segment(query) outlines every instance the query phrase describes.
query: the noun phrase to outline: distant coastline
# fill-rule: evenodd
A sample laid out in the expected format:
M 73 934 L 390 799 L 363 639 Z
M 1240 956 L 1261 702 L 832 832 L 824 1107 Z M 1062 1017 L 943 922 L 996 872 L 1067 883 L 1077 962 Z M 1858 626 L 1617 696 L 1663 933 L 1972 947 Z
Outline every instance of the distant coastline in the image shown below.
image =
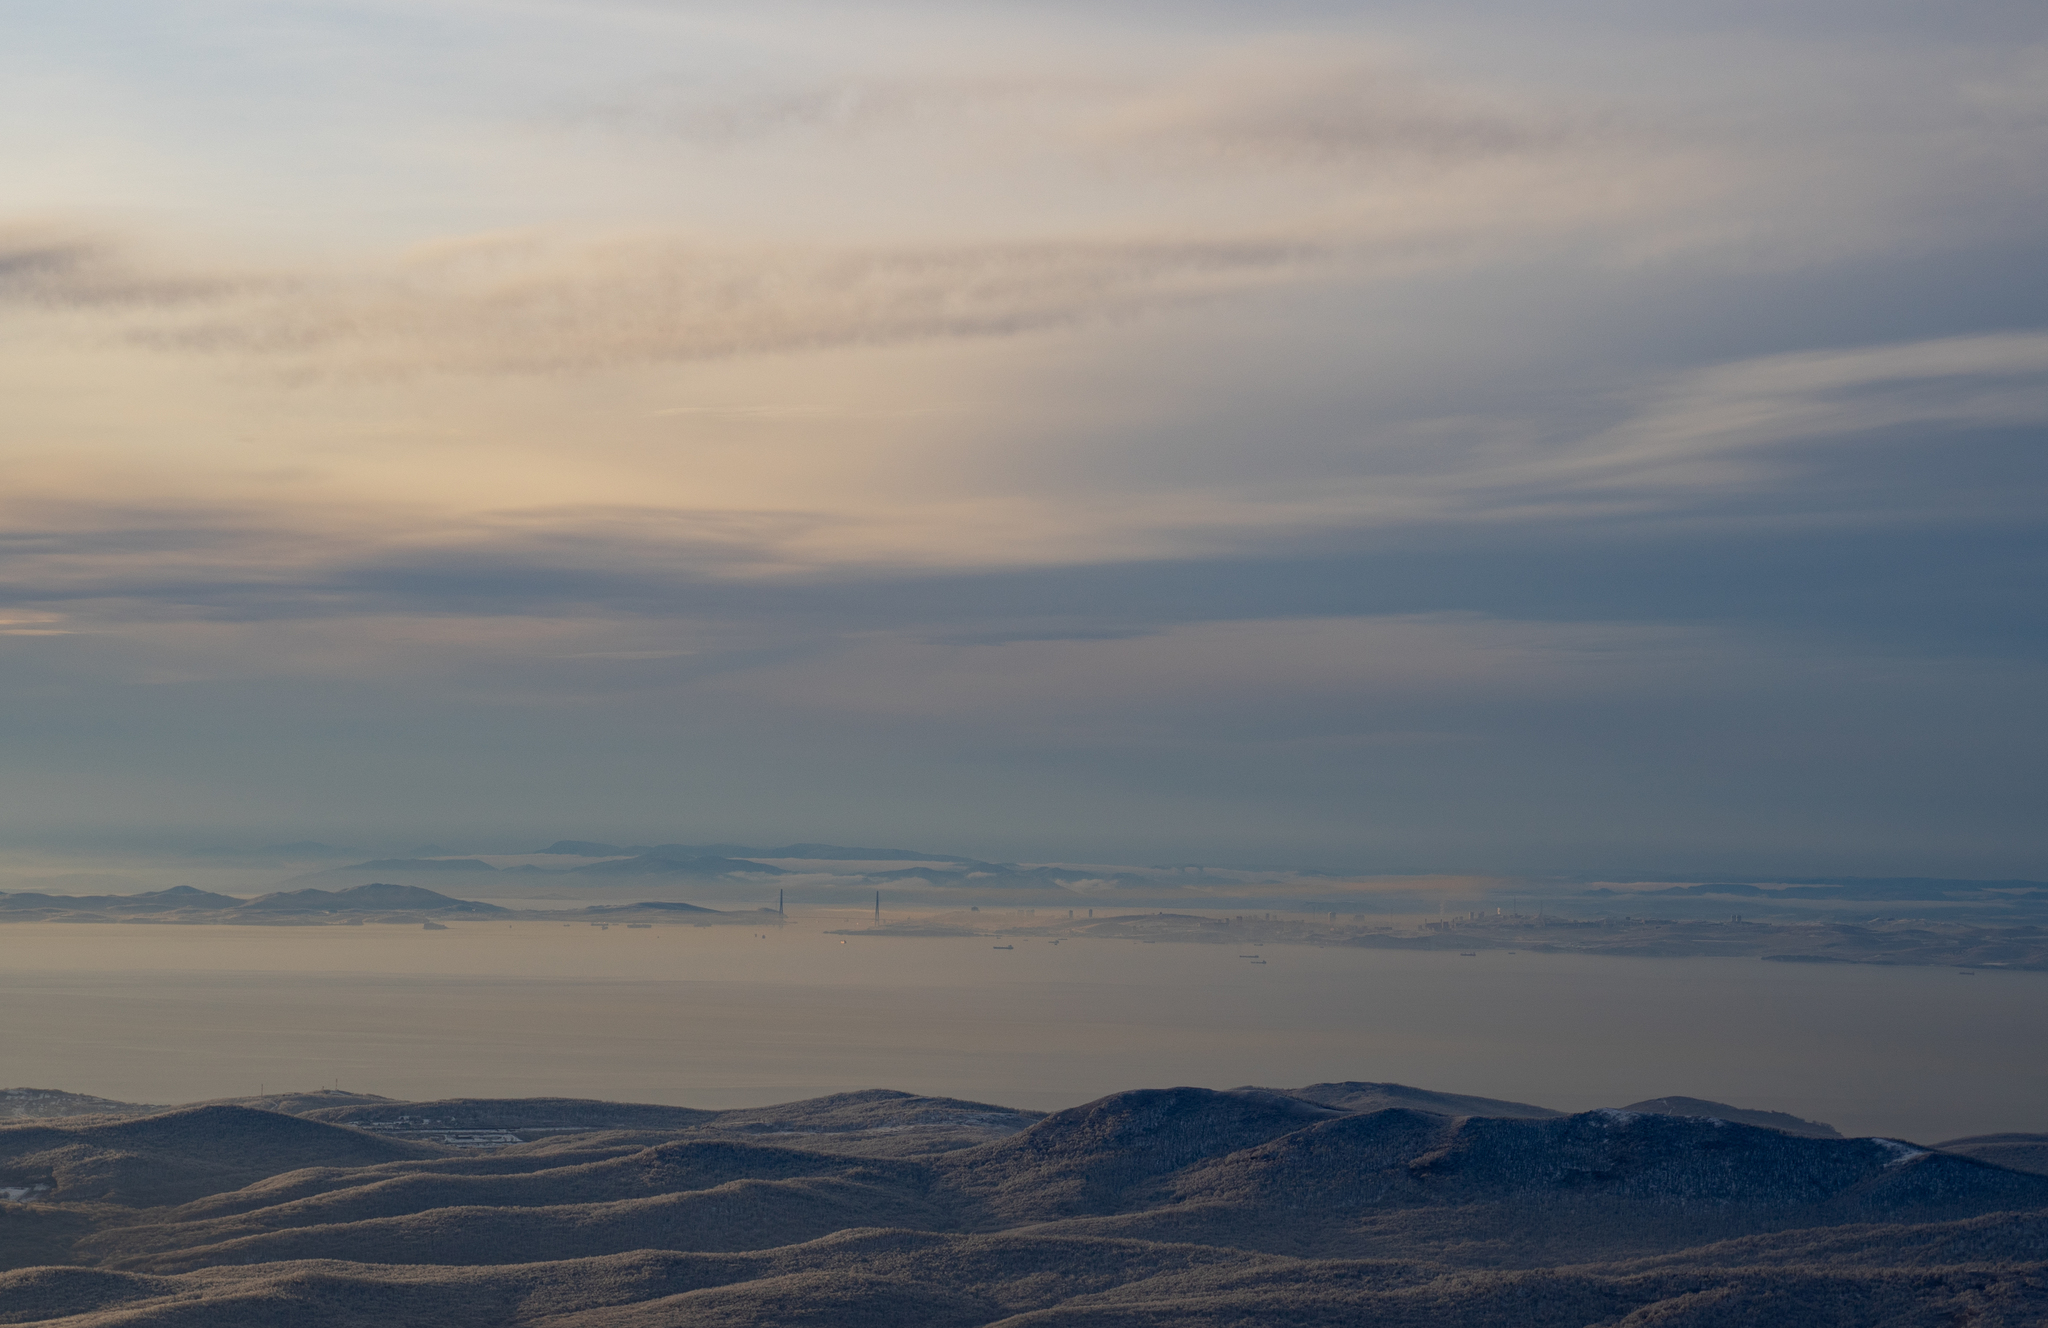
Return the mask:
M 1635 958 L 1742 957 L 1785 963 L 1834 963 L 1888 966 L 1948 966 L 1978 971 L 2048 971 L 2048 928 L 2028 923 L 1972 923 L 1928 918 L 1882 917 L 1863 922 L 1726 919 L 1570 918 L 1553 914 L 1465 911 L 1462 916 L 1401 920 L 1335 913 L 1062 909 L 1070 916 L 1040 919 L 1034 909 L 892 909 L 889 920 L 831 930 L 845 937 L 1094 939 L 1167 943 L 1337 947 L 1417 951 L 1566 953 Z M 644 901 L 529 910 L 452 897 L 419 887 L 372 883 L 337 892 L 306 888 L 245 899 L 183 887 L 137 895 L 64 896 L 39 893 L 0 894 L 0 922 L 266 926 L 445 925 L 452 921 L 647 926 L 787 926 L 788 916 L 774 907 L 723 910 L 681 901 Z

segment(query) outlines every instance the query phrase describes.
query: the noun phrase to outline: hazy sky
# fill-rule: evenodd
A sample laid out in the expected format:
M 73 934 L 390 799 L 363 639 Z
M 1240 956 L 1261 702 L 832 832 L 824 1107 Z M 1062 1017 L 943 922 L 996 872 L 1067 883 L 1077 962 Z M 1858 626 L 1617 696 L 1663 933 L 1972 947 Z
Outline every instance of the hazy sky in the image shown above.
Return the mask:
M 2048 14 L 2037 4 L 971 4 L 84 0 L 11 9 L 0 49 L 0 834 L 517 843 L 538 837 L 884 841 L 994 856 L 1314 863 L 1397 870 L 2047 875 Z

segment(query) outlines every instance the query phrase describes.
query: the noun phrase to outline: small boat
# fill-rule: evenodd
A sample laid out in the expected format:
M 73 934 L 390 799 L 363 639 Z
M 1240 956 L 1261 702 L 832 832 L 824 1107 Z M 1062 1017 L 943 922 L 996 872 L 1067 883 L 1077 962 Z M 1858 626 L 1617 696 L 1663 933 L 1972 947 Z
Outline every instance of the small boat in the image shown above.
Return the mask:
M 1256 954 L 1245 954 L 1241 953 L 1236 957 L 1247 959 L 1258 959 L 1261 957 Z
M 999 946 L 993 946 L 992 949 L 997 950 L 1014 950 L 1014 945 L 1001 945 Z
M 1476 952 L 1460 952 L 1460 957 L 1476 957 Z

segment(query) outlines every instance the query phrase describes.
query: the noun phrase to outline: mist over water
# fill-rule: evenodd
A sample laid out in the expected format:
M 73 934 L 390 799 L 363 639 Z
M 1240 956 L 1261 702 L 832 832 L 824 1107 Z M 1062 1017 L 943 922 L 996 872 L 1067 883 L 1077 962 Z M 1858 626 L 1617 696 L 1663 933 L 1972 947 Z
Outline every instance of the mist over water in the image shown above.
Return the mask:
M 0 932 L 0 1080 L 160 1104 L 330 1085 L 399 1098 L 557 1095 L 718 1107 L 759 1105 L 841 1090 L 884 1087 L 1052 1110 L 1128 1087 L 1379 1080 L 1579 1110 L 1666 1095 L 1695 1096 L 1826 1120 L 1846 1132 L 1933 1140 L 2039 1126 L 2048 1068 L 2032 1047 L 2048 975 L 1704 958 L 1642 960 L 1564 955 L 1267 947 L 1256 965 L 1229 946 L 1021 937 L 1006 951 L 990 940 L 830 936 L 851 920 L 810 914 L 778 930 L 454 922 L 443 932 L 384 925 L 307 928 L 16 924 Z

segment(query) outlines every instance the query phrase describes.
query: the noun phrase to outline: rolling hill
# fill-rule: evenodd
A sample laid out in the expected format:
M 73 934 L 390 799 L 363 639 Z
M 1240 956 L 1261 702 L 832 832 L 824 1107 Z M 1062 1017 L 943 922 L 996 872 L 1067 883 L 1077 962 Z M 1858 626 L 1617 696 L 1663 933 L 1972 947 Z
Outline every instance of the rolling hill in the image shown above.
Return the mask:
M 277 1101 L 291 1112 L 223 1102 L 135 1117 L 63 1117 L 0 1127 L 0 1252 L 0 1324 L 264 1325 L 957 1325 L 974 1328 L 1371 1324 L 1620 1326 L 2038 1324 L 2048 1312 L 2048 1177 L 1905 1141 L 1829 1137 L 1817 1123 L 1754 1124 L 1745 1110 L 1692 1099 L 1654 1099 L 1684 1109 L 1575 1112 L 1384 1084 L 1340 1083 L 1289 1090 L 1137 1089 L 1049 1115 L 879 1090 L 730 1113 L 557 1099 L 404 1103 L 340 1094 Z M 502 1141 L 495 1147 L 451 1147 L 479 1131 Z

